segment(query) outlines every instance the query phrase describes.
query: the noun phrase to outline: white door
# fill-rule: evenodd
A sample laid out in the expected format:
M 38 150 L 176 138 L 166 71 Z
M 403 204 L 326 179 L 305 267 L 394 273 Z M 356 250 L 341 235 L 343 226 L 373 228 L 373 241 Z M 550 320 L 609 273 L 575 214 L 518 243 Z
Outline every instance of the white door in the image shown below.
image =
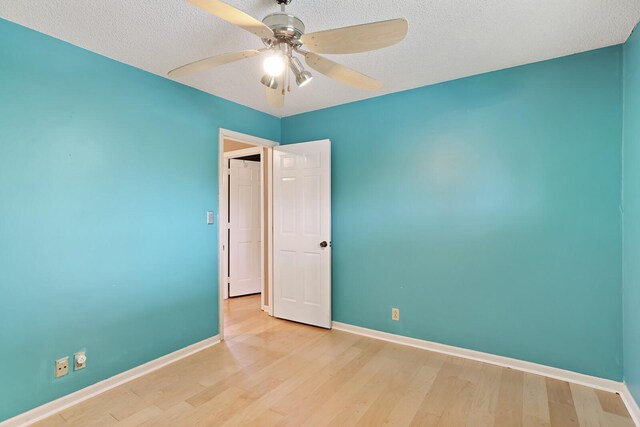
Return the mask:
M 228 226 L 229 252 L 229 297 L 258 293 L 261 292 L 261 264 L 260 259 L 261 249 L 261 228 L 260 211 L 261 189 L 260 173 L 261 169 L 259 162 L 231 159 L 229 167 L 229 222 Z
M 274 233 L 273 237 L 274 315 L 277 317 L 327 328 L 331 326 L 331 148 L 329 140 L 279 146 L 273 149 L 273 199 Z

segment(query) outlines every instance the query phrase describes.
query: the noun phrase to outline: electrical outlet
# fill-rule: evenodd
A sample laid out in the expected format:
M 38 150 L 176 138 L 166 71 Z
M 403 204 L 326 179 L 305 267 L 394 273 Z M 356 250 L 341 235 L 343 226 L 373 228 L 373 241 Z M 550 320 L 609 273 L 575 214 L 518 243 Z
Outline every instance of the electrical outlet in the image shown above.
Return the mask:
M 401 320 L 400 319 L 400 310 L 397 308 L 392 308 L 392 320 L 397 321 Z
M 79 352 L 75 353 L 74 358 L 74 369 L 75 371 L 86 368 L 86 355 L 84 351 Z
M 55 378 L 58 378 L 67 375 L 69 370 L 69 356 L 56 360 L 55 365 Z

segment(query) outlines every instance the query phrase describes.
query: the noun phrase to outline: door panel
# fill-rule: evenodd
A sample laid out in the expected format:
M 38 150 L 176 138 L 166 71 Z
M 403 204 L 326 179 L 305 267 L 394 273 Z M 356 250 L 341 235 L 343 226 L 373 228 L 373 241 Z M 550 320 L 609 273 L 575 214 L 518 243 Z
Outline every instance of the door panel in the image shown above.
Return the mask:
M 260 162 L 255 162 L 231 159 L 229 166 L 229 253 L 230 258 L 229 269 L 229 296 L 239 296 L 261 292 L 261 267 L 260 258 L 261 238 L 260 199 L 261 195 L 260 176 Z
M 302 204 L 303 212 L 303 226 L 302 228 L 305 235 L 312 236 L 319 236 L 321 233 L 321 214 L 320 216 L 321 209 L 320 205 L 321 199 L 321 176 L 304 176 L 302 183 L 302 194 L 303 200 Z
M 281 189 L 280 204 L 275 208 L 279 210 L 281 222 L 281 232 L 285 234 L 295 235 L 296 231 L 296 187 L 297 183 L 295 178 L 291 177 L 281 179 Z
M 304 303 L 308 305 L 317 305 L 321 304 L 321 299 L 322 295 L 321 288 L 322 285 L 320 281 L 322 276 L 321 272 L 322 264 L 321 255 L 314 253 L 305 253 L 303 257 L 303 265 L 304 271 L 303 275 L 304 279 L 303 281 L 304 285 Z
M 273 203 L 274 215 L 273 259 L 274 265 L 274 316 L 282 318 L 327 328 L 331 327 L 331 161 L 330 140 L 312 142 L 274 147 Z M 327 242 L 326 248 L 320 245 L 323 241 Z

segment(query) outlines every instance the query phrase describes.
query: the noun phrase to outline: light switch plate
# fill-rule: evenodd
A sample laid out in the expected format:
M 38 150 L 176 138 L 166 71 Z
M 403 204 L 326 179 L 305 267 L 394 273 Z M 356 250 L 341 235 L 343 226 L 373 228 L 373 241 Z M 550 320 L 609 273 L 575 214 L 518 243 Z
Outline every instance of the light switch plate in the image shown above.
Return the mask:
M 215 219 L 214 215 L 214 211 L 208 211 L 207 214 L 207 224 L 210 225 L 214 224 L 214 219 Z

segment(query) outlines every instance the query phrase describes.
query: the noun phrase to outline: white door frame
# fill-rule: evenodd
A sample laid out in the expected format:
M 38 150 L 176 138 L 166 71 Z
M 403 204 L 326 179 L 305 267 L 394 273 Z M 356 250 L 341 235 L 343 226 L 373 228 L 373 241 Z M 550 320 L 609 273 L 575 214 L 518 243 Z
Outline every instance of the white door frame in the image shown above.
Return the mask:
M 219 175 L 218 226 L 218 267 L 219 275 L 218 279 L 219 295 L 219 331 L 220 339 L 224 341 L 224 295 L 227 265 L 224 261 L 227 257 L 227 248 L 223 238 L 226 232 L 226 226 L 223 215 L 226 211 L 225 203 L 227 190 L 226 182 L 228 178 L 227 169 L 227 160 L 232 157 L 224 154 L 224 140 L 229 139 L 257 146 L 252 148 L 234 151 L 233 157 L 259 153 L 263 158 L 261 147 L 267 147 L 270 153 L 268 164 L 261 162 L 261 178 L 262 188 L 267 188 L 272 195 L 272 163 L 273 157 L 272 148 L 279 145 L 277 142 L 254 136 L 220 128 L 218 142 Z M 269 298 L 269 304 L 267 308 L 270 315 L 273 315 L 273 275 L 272 268 L 269 268 L 269 284 L 268 288 Z M 269 258 L 267 263 L 272 267 L 272 233 L 268 233 L 267 245 Z M 264 197 L 261 197 L 261 223 L 264 231 Z M 262 273 L 264 270 L 264 243 L 261 247 L 261 263 Z M 272 216 L 270 213 L 266 226 L 269 230 L 273 230 Z M 264 176 L 262 168 L 266 166 L 268 173 L 267 183 L 262 183 Z M 267 212 L 272 212 L 272 197 L 268 198 Z M 264 290 L 264 276 L 261 285 L 261 290 Z M 264 310 L 264 302 L 261 296 L 261 306 Z

